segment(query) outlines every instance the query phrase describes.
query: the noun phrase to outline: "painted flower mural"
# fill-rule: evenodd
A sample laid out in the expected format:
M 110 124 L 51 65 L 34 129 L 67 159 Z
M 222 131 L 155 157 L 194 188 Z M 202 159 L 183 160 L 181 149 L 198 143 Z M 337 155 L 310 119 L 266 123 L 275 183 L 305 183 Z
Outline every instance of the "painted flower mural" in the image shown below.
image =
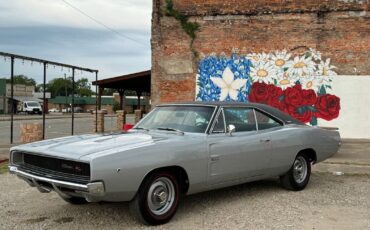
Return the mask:
M 247 79 L 243 79 L 239 78 L 240 79 L 234 79 L 234 75 L 230 69 L 229 67 L 226 67 L 222 75 L 222 78 L 216 77 L 211 77 L 211 81 L 220 88 L 221 91 L 219 101 L 223 101 L 228 97 L 229 97 L 233 100 L 238 100 L 238 93 L 242 87 L 243 88 L 246 85 Z
M 252 83 L 250 77 L 250 72 L 251 62 L 247 57 L 234 54 L 229 57 L 212 55 L 205 58 L 199 63 L 199 68 L 197 76 L 197 94 L 196 99 L 199 101 L 239 101 L 244 102 L 248 101 L 247 98 Z
M 330 64 L 330 59 L 323 60 L 320 52 L 311 49 L 304 54 L 299 56 L 294 56 L 285 50 L 279 51 L 272 53 L 256 53 L 245 55 L 238 55 L 234 52 L 230 57 L 213 55 L 206 57 L 200 61 L 197 77 L 197 89 L 196 100 L 201 101 L 236 101 L 245 102 L 249 101 L 268 104 L 281 110 L 306 123 L 317 125 L 317 119 L 331 120 L 339 117 L 340 105 L 340 98 L 334 95 L 326 93 L 327 89 L 331 89 L 331 83 L 333 78 L 336 74 L 334 70 L 336 68 Z

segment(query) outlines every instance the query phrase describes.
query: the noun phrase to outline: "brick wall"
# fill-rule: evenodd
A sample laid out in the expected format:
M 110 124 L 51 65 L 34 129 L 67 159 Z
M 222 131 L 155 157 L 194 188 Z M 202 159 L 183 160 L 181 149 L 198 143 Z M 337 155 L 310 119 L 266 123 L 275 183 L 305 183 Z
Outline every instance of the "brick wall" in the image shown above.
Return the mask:
M 251 0 L 240 1 L 232 0 L 173 0 L 175 9 L 190 17 L 190 21 L 199 22 L 200 28 L 196 35 L 193 47 L 199 53 L 199 57 L 194 57 L 189 45 L 191 40 L 174 18 L 164 16 L 162 8 L 166 5 L 162 0 L 153 0 L 152 39 L 152 91 L 151 96 L 152 106 L 162 102 L 179 101 L 192 101 L 195 97 L 195 80 L 200 58 L 204 55 L 225 53 L 229 55 L 234 47 L 246 53 L 265 52 L 285 49 L 294 54 L 300 54 L 309 48 L 313 48 L 321 52 L 325 58 L 330 58 L 333 65 L 337 66 L 336 72 L 341 75 L 370 75 L 370 22 L 369 1 L 329 0 L 261 0 L 257 1 Z

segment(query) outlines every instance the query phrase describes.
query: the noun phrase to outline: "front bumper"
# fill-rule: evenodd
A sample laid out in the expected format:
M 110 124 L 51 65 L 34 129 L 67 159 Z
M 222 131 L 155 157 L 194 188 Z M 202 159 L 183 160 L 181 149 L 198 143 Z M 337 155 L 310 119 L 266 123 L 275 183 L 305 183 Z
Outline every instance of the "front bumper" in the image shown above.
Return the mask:
M 9 166 L 9 172 L 16 175 L 27 182 L 30 186 L 35 187 L 42 193 L 47 193 L 53 190 L 58 193 L 61 197 L 68 198 L 72 196 L 70 195 L 75 195 L 83 197 L 90 201 L 96 200 L 97 197 L 101 197 L 105 195 L 105 190 L 103 182 L 93 182 L 86 184 L 82 184 L 70 182 L 65 181 L 57 180 L 50 178 L 37 176 L 20 170 L 15 166 Z

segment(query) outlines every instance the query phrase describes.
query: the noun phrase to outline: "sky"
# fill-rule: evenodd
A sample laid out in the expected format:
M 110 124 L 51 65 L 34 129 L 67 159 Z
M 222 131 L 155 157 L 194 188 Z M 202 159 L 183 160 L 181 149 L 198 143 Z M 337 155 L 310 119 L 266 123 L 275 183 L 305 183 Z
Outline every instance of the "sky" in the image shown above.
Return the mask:
M 151 52 L 150 45 L 152 0 L 10 0 L 0 0 L 0 51 L 39 58 L 99 70 L 99 79 L 116 76 L 151 69 Z M 32 77 L 38 82 L 42 83 L 42 66 L 36 63 L 25 62 L 16 59 L 15 74 L 22 74 Z M 48 80 L 65 75 L 71 76 L 70 70 L 52 66 L 48 66 Z M 10 77 L 10 60 L 0 57 L 0 77 Z M 85 77 L 93 80 L 95 75 L 76 71 L 76 78 Z

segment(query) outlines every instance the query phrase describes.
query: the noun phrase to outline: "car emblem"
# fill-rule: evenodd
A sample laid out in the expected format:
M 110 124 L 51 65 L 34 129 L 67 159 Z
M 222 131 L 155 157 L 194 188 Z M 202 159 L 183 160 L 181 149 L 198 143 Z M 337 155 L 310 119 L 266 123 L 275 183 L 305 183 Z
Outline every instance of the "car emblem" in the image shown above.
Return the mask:
M 80 172 L 78 173 L 82 172 L 82 168 L 78 166 L 74 166 L 76 167 L 74 168 L 76 172 Z

